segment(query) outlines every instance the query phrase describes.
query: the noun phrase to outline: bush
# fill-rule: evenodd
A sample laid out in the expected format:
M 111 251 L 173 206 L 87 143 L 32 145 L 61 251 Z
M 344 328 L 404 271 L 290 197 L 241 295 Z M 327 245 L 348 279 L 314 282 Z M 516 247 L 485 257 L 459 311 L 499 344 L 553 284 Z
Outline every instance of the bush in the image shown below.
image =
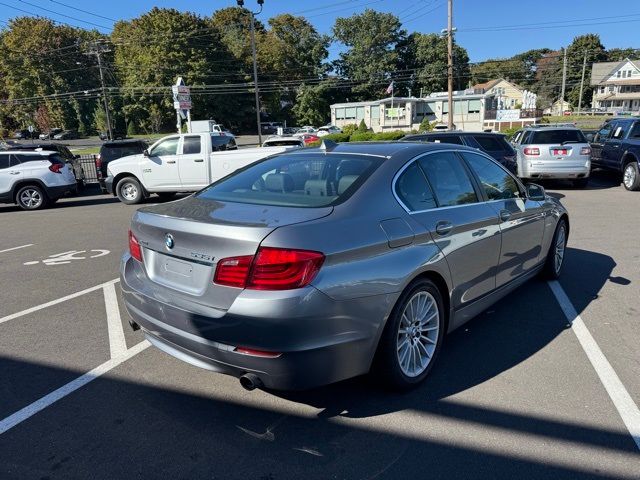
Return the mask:
M 406 135 L 406 132 L 402 131 L 390 131 L 378 133 L 373 136 L 372 140 L 383 141 L 389 141 L 398 140 Z
M 365 119 L 362 119 L 359 124 L 357 130 L 357 132 L 364 133 L 364 132 L 368 132 L 369 130 L 364 120 Z
M 348 124 L 342 127 L 342 133 L 343 133 L 349 136 L 354 133 L 358 128 L 359 127 L 355 124 Z
M 321 140 L 325 140 L 324 139 L 333 141 L 339 143 L 345 142 L 349 142 L 350 140 L 350 136 L 352 135 L 342 132 L 344 133 L 338 133 L 326 135 L 323 137 L 321 137 Z
M 522 129 L 522 127 L 512 127 L 507 129 L 506 129 L 499 132 L 497 133 L 501 133 L 506 135 L 507 139 L 511 139 L 516 132 Z
M 419 131 L 422 132 L 428 132 L 433 130 L 434 123 L 430 122 L 428 118 L 426 116 L 421 122 L 419 127 Z
M 306 144 L 305 147 L 311 148 L 315 147 L 319 147 L 321 144 L 321 140 L 316 140 L 318 141 L 311 142 Z
M 369 141 L 373 139 L 375 135 L 373 132 L 356 132 L 350 136 L 350 142 L 352 142 Z
M 128 125 L 127 126 L 127 136 L 132 136 L 137 134 L 138 132 L 134 121 L 129 121 Z

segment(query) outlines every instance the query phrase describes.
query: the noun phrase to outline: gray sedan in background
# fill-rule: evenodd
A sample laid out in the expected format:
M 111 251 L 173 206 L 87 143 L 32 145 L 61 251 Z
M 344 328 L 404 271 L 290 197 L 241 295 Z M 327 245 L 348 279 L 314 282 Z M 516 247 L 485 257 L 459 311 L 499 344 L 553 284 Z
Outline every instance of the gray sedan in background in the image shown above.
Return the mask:
M 408 388 L 421 382 L 433 367 L 445 334 L 463 324 L 539 272 L 552 279 L 560 275 L 569 229 L 568 214 L 559 201 L 546 195 L 542 186 L 526 185 L 481 151 L 458 145 L 401 142 L 334 145 L 328 141 L 322 148 L 287 152 L 250 165 L 183 200 L 140 209 L 132 218 L 128 250 L 121 263 L 121 287 L 133 328 L 142 328 L 149 341 L 160 349 L 191 364 L 238 377 L 245 388 L 301 389 L 331 383 L 370 372 L 393 388 Z

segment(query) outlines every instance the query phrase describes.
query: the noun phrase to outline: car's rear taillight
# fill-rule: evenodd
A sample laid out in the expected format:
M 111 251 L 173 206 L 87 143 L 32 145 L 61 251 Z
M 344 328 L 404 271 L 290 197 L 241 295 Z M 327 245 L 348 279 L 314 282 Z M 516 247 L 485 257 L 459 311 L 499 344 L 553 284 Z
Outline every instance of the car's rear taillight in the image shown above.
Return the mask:
M 49 166 L 49 169 L 51 172 L 60 174 L 63 172 L 59 171 L 64 167 L 64 164 L 58 163 L 54 163 Z
M 139 262 L 143 262 L 142 251 L 141 247 L 139 242 L 130 229 L 129 232 L 129 247 L 130 255 Z
M 284 290 L 300 288 L 309 284 L 315 277 L 323 264 L 325 257 L 322 253 L 314 251 L 260 247 L 255 257 L 249 256 L 233 257 L 219 260 L 214 279 L 214 283 L 222 285 L 258 290 Z
M 582 147 L 580 151 L 580 155 L 590 155 L 591 153 L 591 148 L 589 147 Z
M 540 154 L 540 149 L 536 147 L 530 148 L 531 147 L 526 147 L 523 152 L 524 152 L 525 155 L 530 156 L 539 156 Z

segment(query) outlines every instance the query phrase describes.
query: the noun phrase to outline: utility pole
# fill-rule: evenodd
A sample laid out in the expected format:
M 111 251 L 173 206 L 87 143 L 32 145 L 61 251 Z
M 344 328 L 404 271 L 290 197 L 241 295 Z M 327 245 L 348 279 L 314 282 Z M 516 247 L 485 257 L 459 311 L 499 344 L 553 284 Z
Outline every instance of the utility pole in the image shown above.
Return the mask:
M 96 41 L 92 45 L 91 50 L 86 54 L 91 55 L 96 55 L 98 63 L 99 70 L 101 82 L 103 100 L 104 104 L 104 108 L 106 116 L 107 130 L 109 140 L 113 140 L 113 134 L 110 115 L 107 94 L 105 85 L 103 69 L 102 64 L 101 55 L 110 51 L 105 45 Z
M 562 74 L 562 83 L 560 103 L 560 115 L 563 116 L 564 114 L 564 103 L 566 83 L 567 57 L 567 49 L 564 47 L 563 67 Z
M 453 116 L 454 112 L 453 101 L 453 31 L 453 0 L 448 0 L 448 24 L 447 28 L 448 56 L 448 130 L 453 130 Z
M 586 67 L 587 57 L 587 51 L 585 50 L 583 61 L 582 74 L 579 92 L 578 113 L 579 115 L 581 112 L 582 98 Z
M 261 13 L 263 8 L 264 0 L 256 0 L 260 8 L 258 12 L 249 11 L 250 15 L 250 24 L 251 42 L 253 62 L 253 71 L 255 95 L 256 113 L 256 119 L 259 144 L 262 144 L 260 113 L 260 108 L 259 91 L 257 71 L 257 57 L 256 52 L 255 29 L 255 16 Z M 237 0 L 238 7 L 244 7 L 244 0 Z

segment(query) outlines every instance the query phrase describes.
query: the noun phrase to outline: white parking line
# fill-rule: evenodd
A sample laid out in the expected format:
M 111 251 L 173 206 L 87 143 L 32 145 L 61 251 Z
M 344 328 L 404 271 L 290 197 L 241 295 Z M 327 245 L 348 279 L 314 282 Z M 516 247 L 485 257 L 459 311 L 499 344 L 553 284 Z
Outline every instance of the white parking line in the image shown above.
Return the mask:
M 0 318 L 0 324 L 40 310 L 66 301 L 103 288 L 108 285 L 117 283 L 120 279 L 115 279 L 89 288 L 57 299 L 13 314 Z
M 555 281 L 548 281 L 549 285 L 555 297 L 569 322 L 579 342 L 597 374 L 638 448 L 640 449 L 640 411 L 601 350 L 572 304 L 559 282 Z
M 150 346 L 149 342 L 144 340 L 125 352 L 123 355 L 112 359 L 100 365 L 89 372 L 68 383 L 20 410 L 0 421 L 0 435 L 4 433 L 56 402 L 103 375 L 144 350 Z
M 115 287 L 113 283 L 109 283 L 103 287 L 104 296 L 107 318 L 110 349 L 111 359 L 116 358 L 126 353 L 127 347 L 119 309 Z
M 19 246 L 2 250 L 0 250 L 0 253 L 3 253 L 12 251 L 20 249 L 29 247 L 35 245 L 33 244 L 27 244 L 25 245 Z

